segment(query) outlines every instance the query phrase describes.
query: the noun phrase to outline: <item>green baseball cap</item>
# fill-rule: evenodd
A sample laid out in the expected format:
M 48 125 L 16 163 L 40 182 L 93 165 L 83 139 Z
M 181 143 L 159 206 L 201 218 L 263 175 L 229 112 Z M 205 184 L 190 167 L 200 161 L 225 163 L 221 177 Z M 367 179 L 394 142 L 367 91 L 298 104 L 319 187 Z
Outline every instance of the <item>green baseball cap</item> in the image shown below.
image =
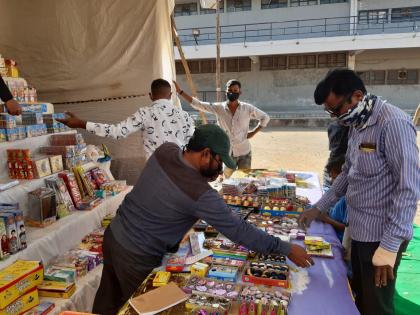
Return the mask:
M 204 147 L 208 148 L 213 152 L 219 155 L 221 159 L 226 166 L 231 169 L 236 169 L 236 162 L 231 158 L 230 153 L 230 141 L 228 136 L 224 130 L 217 125 L 211 124 L 207 124 L 196 127 L 192 139 L 190 140 Z

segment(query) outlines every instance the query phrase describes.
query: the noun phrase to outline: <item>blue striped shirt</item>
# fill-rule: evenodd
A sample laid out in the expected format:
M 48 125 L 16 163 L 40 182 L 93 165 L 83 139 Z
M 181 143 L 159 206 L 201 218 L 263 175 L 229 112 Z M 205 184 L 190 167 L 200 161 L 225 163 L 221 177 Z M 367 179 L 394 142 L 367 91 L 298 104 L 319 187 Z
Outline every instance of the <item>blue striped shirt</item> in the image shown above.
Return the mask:
M 318 202 L 315 206 L 322 211 L 327 211 L 341 196 L 346 195 L 350 234 L 353 240 L 364 242 L 380 242 L 380 246 L 388 251 L 397 252 L 402 241 L 411 239 L 413 232 L 413 222 L 420 196 L 420 176 L 419 153 L 416 141 L 416 130 L 408 115 L 396 107 L 378 98 L 365 127 L 360 129 L 351 128 L 346 159 L 342 172 L 336 179 L 332 187 Z

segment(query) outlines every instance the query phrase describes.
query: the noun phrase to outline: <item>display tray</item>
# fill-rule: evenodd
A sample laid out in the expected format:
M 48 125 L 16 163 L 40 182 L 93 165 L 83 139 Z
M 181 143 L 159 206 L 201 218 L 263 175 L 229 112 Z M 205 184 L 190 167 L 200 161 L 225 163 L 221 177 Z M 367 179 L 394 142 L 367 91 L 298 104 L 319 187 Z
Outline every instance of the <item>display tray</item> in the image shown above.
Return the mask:
M 274 286 L 286 288 L 289 288 L 289 281 L 287 280 L 279 280 L 271 279 L 256 277 L 248 275 L 243 275 L 241 280 L 245 283 L 252 283 L 261 285 Z

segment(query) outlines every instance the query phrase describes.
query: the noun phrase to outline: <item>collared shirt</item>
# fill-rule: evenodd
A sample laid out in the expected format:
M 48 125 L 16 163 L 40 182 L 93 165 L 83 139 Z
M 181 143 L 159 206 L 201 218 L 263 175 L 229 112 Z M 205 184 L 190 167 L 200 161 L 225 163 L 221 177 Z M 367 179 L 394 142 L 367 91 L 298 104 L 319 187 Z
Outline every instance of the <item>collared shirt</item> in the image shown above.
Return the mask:
M 338 176 L 331 188 L 315 206 L 322 211 L 327 211 L 342 195 L 346 197 L 350 234 L 353 240 L 364 242 L 380 242 L 381 247 L 392 252 L 397 252 L 402 241 L 411 239 L 413 231 L 412 226 L 420 194 L 420 176 L 419 153 L 416 141 L 416 130 L 409 116 L 396 107 L 378 98 L 365 127 L 360 129 L 350 128 L 348 147 L 346 158 L 342 173 Z
M 250 120 L 255 119 L 259 120 L 262 127 L 266 127 L 270 119 L 266 113 L 252 105 L 241 101 L 234 115 L 228 107 L 228 102 L 216 103 L 212 103 L 202 102 L 194 97 L 191 106 L 196 109 L 216 115 L 218 123 L 223 130 L 227 133 L 230 139 L 232 155 L 236 157 L 247 155 L 251 152 L 251 146 L 249 140 L 247 139 L 249 128 Z
M 117 124 L 104 124 L 87 122 L 86 128 L 89 132 L 98 136 L 107 137 L 117 139 L 124 138 L 137 131 L 141 131 L 142 135 L 146 158 L 148 159 L 161 144 L 168 142 L 172 142 L 181 147 L 185 146 L 194 133 L 194 124 L 193 120 L 188 113 L 173 105 L 171 100 L 161 99 L 153 102 L 150 106 L 140 108 L 132 115 L 125 120 Z

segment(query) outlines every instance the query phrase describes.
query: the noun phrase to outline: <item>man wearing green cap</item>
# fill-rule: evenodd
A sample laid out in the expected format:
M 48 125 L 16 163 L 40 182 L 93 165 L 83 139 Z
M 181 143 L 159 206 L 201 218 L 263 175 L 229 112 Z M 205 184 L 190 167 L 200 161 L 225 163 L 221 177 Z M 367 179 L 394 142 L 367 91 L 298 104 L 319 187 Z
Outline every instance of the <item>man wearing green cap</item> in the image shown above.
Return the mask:
M 230 156 L 230 142 L 226 133 L 217 125 L 204 125 L 196 129 L 186 148 L 182 150 L 174 143 L 166 143 L 160 146 L 149 159 L 137 183 L 131 192 L 126 196 L 110 226 L 105 232 L 103 248 L 104 266 L 100 286 L 95 298 L 93 313 L 105 315 L 116 314 L 118 309 L 123 305 L 152 270 L 161 264 L 162 257 L 168 252 L 175 252 L 184 235 L 189 231 L 198 219 L 203 219 L 231 240 L 257 252 L 265 254 L 279 254 L 286 255 L 300 267 L 308 267 L 314 263 L 302 247 L 282 241 L 247 223 L 230 210 L 219 195 L 208 183 L 221 174 L 223 162 L 229 167 L 234 167 L 235 163 Z

